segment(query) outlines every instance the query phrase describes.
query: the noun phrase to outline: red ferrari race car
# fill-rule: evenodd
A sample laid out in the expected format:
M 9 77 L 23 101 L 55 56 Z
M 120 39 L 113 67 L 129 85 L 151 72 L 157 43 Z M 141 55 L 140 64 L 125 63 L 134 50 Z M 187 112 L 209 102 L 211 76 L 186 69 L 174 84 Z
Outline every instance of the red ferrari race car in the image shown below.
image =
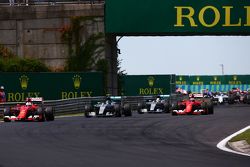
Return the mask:
M 192 94 L 189 99 L 182 100 L 177 102 L 173 104 L 172 105 L 171 109 L 172 115 L 204 115 L 213 114 L 214 111 L 212 99 L 203 97 L 203 94 Z
M 53 121 L 54 119 L 54 112 L 52 107 L 44 107 L 43 104 L 43 98 L 41 97 L 38 97 L 34 98 L 27 98 L 26 101 L 25 105 L 16 104 L 18 105 L 11 107 L 6 107 L 4 110 L 4 122 L 17 121 L 39 121 L 41 122 L 46 120 L 47 121 Z

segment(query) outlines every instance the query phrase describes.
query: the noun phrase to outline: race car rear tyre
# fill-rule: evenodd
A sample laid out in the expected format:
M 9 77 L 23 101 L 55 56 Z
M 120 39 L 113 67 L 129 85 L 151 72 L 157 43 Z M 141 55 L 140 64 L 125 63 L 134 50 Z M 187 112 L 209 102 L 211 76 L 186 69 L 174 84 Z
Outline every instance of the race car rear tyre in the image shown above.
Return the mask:
M 52 107 L 46 107 L 45 110 L 45 115 L 46 121 L 54 121 L 54 117 L 55 119 L 54 115 L 54 111 Z
M 205 112 L 200 113 L 203 115 L 205 115 L 209 114 L 209 111 L 207 102 L 202 102 L 201 105 L 201 109 L 205 111 Z
M 84 113 L 86 118 L 90 118 L 90 116 L 91 118 L 90 113 L 92 110 L 93 109 L 91 105 L 85 105 L 84 109 Z
M 233 95 L 229 95 L 228 100 L 228 104 L 233 104 L 235 100 L 235 96 Z
M 177 116 L 178 115 L 177 112 L 173 112 L 172 110 L 171 114 L 174 116 Z
M 173 111 L 175 110 L 179 110 L 178 102 L 173 102 L 175 103 L 172 103 L 170 107 L 170 111 L 173 116 L 177 116 L 178 115 L 177 112 Z
M 123 111 L 125 116 L 132 116 L 131 106 L 128 104 L 124 104 Z
M 214 107 L 212 103 L 210 102 L 207 103 L 208 114 L 214 114 Z
M 35 110 L 34 115 L 39 115 L 39 117 L 38 121 L 41 122 L 45 121 L 45 114 L 42 108 L 40 107 L 38 107 L 36 111 Z
M 177 101 L 176 103 L 172 103 L 171 108 L 171 110 L 179 110 L 179 107 Z
M 11 114 L 10 107 L 6 107 L 5 109 L 4 107 L 4 116 L 12 117 L 11 116 Z M 7 118 L 4 118 L 4 122 L 10 122 L 11 120 Z
M 121 109 L 119 104 L 115 104 L 114 106 L 115 116 L 117 117 L 121 117 L 122 116 Z

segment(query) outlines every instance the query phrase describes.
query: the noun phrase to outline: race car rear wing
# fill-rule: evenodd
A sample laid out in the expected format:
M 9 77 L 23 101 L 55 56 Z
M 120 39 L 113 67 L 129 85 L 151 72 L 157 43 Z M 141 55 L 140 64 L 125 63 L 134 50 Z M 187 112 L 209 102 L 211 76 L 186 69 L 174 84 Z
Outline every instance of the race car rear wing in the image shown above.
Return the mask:
M 26 102 L 30 100 L 32 103 L 37 104 L 43 104 L 44 102 L 43 97 L 29 97 L 31 98 L 26 98 Z
M 199 93 L 195 93 L 197 94 L 190 94 L 189 97 L 193 97 L 192 96 L 195 98 L 203 98 L 204 97 L 203 94 Z

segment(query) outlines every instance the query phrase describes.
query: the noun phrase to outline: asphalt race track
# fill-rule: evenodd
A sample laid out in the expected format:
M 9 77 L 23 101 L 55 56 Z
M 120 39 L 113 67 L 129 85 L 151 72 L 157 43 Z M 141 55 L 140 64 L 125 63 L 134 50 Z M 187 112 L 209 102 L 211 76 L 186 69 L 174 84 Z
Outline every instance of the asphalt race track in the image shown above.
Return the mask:
M 0 167 L 169 167 L 250 167 L 250 158 L 245 156 L 224 152 L 216 148 L 217 143 L 229 135 L 249 125 L 250 125 L 250 106 L 247 107 L 216 107 L 214 115 L 192 116 L 173 116 L 169 114 L 150 114 L 138 115 L 136 112 L 133 117 L 109 118 L 92 118 L 88 119 L 83 117 L 59 118 L 52 122 L 44 122 L 40 123 L 32 122 L 22 122 L 0 123 Z

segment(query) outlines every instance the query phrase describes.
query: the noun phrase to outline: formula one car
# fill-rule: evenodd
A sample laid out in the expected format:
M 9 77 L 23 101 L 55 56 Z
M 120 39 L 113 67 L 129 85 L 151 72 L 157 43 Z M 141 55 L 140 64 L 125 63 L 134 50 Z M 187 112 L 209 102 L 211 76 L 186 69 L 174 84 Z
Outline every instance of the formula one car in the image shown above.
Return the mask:
M 177 102 L 173 103 L 171 109 L 172 115 L 204 115 L 213 114 L 214 112 L 213 104 L 211 98 L 204 98 L 203 94 L 192 94 L 189 99 L 182 100 Z
M 213 103 L 216 104 L 223 104 L 228 103 L 228 98 L 230 97 L 226 94 L 222 92 L 217 92 L 219 93 L 214 93 L 213 98 Z
M 121 117 L 122 115 L 127 116 L 132 116 L 132 112 L 131 107 L 129 104 L 123 104 L 122 99 L 122 97 L 118 96 L 110 96 L 112 97 L 107 97 L 106 100 L 99 102 L 92 102 L 92 105 L 85 105 L 85 116 L 86 118 L 93 117 Z
M 138 103 L 137 110 L 137 111 L 139 114 L 148 113 L 169 113 L 170 109 L 169 111 L 170 106 L 169 101 L 169 95 L 160 95 L 156 97 L 150 96 L 144 98 L 146 99 L 142 102 Z
M 228 103 L 231 104 L 239 103 L 243 103 L 244 96 L 244 92 L 243 94 L 242 91 L 238 88 L 234 88 L 228 92 L 228 97 L 229 95 L 228 99 Z
M 244 94 L 243 97 L 244 95 L 243 99 L 243 103 L 248 104 L 250 104 L 250 89 L 246 89 L 248 90 L 244 91 Z
M 43 104 L 43 98 L 41 97 L 38 97 L 34 98 L 28 98 L 26 99 L 26 103 L 23 105 L 17 104 L 16 106 L 10 107 L 6 107 L 4 110 L 4 122 L 17 121 L 39 121 L 41 122 L 46 120 L 47 121 L 53 121 L 54 119 L 54 112 L 52 107 L 44 107 Z

